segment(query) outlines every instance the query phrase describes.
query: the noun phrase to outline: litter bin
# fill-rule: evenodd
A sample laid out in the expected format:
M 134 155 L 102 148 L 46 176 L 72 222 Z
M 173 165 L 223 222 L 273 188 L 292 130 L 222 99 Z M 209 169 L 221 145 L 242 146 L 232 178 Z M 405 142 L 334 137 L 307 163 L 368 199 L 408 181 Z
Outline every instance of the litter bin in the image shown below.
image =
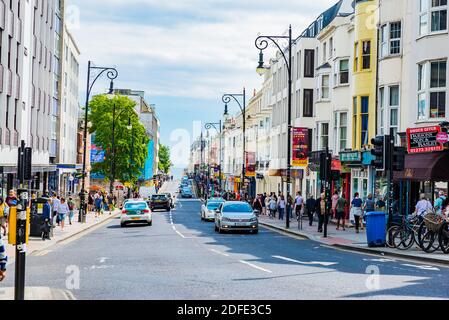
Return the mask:
M 386 244 L 386 223 L 385 212 L 379 212 L 375 211 L 366 213 L 366 228 L 367 242 L 369 247 L 384 247 Z
M 30 232 L 29 236 L 32 237 L 41 237 L 42 233 L 41 229 L 42 223 L 43 208 L 44 204 L 49 200 L 46 198 L 36 198 L 38 199 L 34 199 L 31 201 L 30 224 Z M 53 235 L 53 228 L 51 228 L 50 235 L 51 238 Z

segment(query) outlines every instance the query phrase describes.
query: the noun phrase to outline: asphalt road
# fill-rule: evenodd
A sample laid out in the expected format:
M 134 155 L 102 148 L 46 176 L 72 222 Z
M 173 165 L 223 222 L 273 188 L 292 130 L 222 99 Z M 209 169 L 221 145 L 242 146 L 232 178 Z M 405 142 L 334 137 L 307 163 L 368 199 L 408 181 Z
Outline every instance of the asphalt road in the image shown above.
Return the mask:
M 395 259 L 384 259 L 374 256 L 338 250 L 320 245 L 312 241 L 293 238 L 262 228 L 258 235 L 242 234 L 219 234 L 214 231 L 213 222 L 201 222 L 199 213 L 200 200 L 179 200 L 176 208 L 170 213 L 156 211 L 153 216 L 153 226 L 132 226 L 120 229 L 119 220 L 115 219 L 87 234 L 28 257 L 26 286 L 47 287 L 70 291 L 76 299 L 259 299 L 445 299 L 449 297 L 449 269 L 442 266 L 431 266 Z M 11 265 L 9 277 L 1 286 L 13 286 L 13 269 Z M 79 289 L 76 278 L 79 270 Z

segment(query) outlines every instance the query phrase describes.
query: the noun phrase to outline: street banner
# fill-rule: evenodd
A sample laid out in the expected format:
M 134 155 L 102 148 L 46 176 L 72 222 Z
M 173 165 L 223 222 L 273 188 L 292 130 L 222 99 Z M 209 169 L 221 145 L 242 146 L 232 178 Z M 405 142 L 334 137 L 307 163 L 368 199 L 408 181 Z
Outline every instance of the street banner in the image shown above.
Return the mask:
M 407 129 L 408 152 L 413 154 L 418 153 L 425 153 L 429 152 L 442 151 L 444 150 L 444 145 L 438 140 L 441 140 L 441 126 L 429 126 L 431 127 L 411 128 Z
M 254 152 L 246 152 L 246 163 L 245 176 L 248 177 L 255 177 L 256 175 L 256 153 Z
M 308 139 L 309 141 L 308 132 L 308 128 L 292 128 L 292 149 L 293 153 L 292 160 L 292 165 L 295 167 L 307 167 L 308 163 L 308 156 L 307 158 L 308 150 Z

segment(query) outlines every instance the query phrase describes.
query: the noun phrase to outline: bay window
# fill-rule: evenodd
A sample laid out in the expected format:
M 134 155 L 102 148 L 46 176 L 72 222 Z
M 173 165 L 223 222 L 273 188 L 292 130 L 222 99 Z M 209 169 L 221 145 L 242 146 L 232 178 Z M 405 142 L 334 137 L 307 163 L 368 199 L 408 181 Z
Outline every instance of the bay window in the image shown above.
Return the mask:
M 447 0 L 420 0 L 419 30 L 419 35 L 422 36 L 431 33 L 445 31 L 447 30 L 447 11 L 448 7 L 447 4 Z
M 321 78 L 321 99 L 329 99 L 329 75 L 322 75 Z
M 401 53 L 401 45 L 402 29 L 402 25 L 401 21 L 396 21 L 398 22 L 393 22 L 386 24 L 381 27 L 381 38 L 380 51 L 381 57 L 385 57 L 391 55 L 396 55 Z
M 334 83 L 336 86 L 341 85 L 348 84 L 349 82 L 349 60 L 347 59 L 342 59 L 338 61 L 337 61 L 335 65 L 334 72 Z

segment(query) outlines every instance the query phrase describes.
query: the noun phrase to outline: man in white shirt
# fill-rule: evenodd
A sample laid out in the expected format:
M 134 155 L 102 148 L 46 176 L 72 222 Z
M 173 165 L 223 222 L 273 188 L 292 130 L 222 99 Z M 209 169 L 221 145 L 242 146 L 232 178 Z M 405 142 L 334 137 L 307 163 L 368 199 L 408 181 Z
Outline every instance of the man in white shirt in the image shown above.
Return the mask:
M 298 191 L 296 196 L 295 199 L 295 211 L 297 219 L 298 220 L 299 220 L 303 204 L 303 200 L 302 195 L 300 191 Z

